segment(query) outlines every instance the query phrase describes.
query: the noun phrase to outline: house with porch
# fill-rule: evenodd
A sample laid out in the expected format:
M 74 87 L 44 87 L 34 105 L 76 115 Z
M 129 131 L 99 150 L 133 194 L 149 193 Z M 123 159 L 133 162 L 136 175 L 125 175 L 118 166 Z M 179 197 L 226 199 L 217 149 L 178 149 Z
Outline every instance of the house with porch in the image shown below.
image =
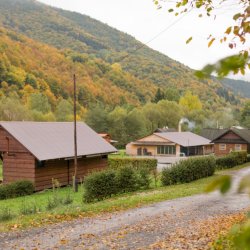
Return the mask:
M 231 128 L 225 129 L 221 129 L 207 128 L 202 130 L 202 136 L 210 140 L 214 145 L 214 152 L 216 156 L 221 156 L 226 155 L 233 151 L 246 151 L 250 154 L 250 129 L 249 129 L 233 127 Z
M 170 157 L 183 156 L 206 155 L 213 153 L 213 145 L 210 140 L 195 134 L 191 132 L 164 132 L 160 133 L 154 133 L 150 135 L 130 143 L 126 145 L 126 154 L 133 156 L 172 156 Z

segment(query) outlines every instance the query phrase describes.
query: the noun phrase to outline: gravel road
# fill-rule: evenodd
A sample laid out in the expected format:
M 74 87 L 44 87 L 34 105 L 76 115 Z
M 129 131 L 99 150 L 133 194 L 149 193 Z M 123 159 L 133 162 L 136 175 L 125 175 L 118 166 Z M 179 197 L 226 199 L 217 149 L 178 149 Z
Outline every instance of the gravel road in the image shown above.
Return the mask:
M 234 183 L 233 188 L 227 195 L 222 196 L 217 192 L 181 198 L 157 203 L 148 206 L 110 214 L 101 215 L 94 218 L 90 218 L 80 219 L 69 222 L 65 222 L 41 228 L 37 228 L 19 232 L 3 233 L 0 234 L 0 249 L 102 249 L 206 249 L 209 241 L 209 235 L 203 233 L 201 238 L 197 235 L 216 224 L 229 221 L 229 216 L 233 216 L 250 207 L 250 200 L 247 194 L 236 194 L 237 186 L 241 177 L 250 173 L 250 167 L 238 171 L 232 172 Z M 191 243 L 186 241 L 185 236 L 193 240 Z

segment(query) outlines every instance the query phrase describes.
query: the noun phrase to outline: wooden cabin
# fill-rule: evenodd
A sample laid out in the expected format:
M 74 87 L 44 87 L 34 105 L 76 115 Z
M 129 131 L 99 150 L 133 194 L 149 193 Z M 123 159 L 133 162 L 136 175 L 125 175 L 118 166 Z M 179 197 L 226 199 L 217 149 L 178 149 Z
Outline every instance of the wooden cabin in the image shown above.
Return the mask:
M 202 135 L 207 138 L 211 140 L 214 145 L 214 152 L 216 156 L 223 156 L 228 154 L 233 151 L 246 151 L 250 154 L 250 129 L 239 128 L 231 127 L 233 128 L 225 129 L 219 129 L 207 128 L 202 130 Z
M 52 178 L 57 179 L 61 185 L 67 185 L 72 183 L 72 177 L 74 173 L 74 158 L 73 123 L 69 122 L 0 122 L 0 157 L 3 163 L 3 183 L 10 183 L 19 180 L 29 180 L 33 182 L 36 190 L 37 191 L 52 187 Z M 77 179 L 83 178 L 90 172 L 107 167 L 107 158 L 108 154 L 117 151 L 114 147 L 107 142 L 89 127 L 85 123 L 79 122 L 77 125 L 77 142 L 78 168 Z

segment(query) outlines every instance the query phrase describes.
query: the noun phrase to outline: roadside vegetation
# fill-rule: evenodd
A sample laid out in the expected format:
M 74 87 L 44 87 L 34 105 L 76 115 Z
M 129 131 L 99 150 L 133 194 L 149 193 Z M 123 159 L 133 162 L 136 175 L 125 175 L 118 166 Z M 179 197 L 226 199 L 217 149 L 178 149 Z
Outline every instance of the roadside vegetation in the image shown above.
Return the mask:
M 237 169 L 237 170 L 248 166 L 248 163 L 225 170 L 217 170 L 213 176 L 197 180 L 189 183 L 165 186 L 162 186 L 159 175 L 156 182 L 153 176 L 151 174 L 149 188 L 145 190 L 141 189 L 137 191 L 133 192 L 118 193 L 105 200 L 88 203 L 84 201 L 85 188 L 83 184 L 80 185 L 78 193 L 74 193 L 71 187 L 60 187 L 59 183 L 54 179 L 54 188 L 50 190 L 47 190 L 27 196 L 14 198 L 0 201 L 0 231 L 16 230 L 20 228 L 37 227 L 47 224 L 68 220 L 75 218 L 81 218 L 96 215 L 100 213 L 120 211 L 126 209 L 139 207 L 144 205 L 162 201 L 203 193 L 208 184 L 215 180 L 218 176 L 228 174 L 233 170 Z

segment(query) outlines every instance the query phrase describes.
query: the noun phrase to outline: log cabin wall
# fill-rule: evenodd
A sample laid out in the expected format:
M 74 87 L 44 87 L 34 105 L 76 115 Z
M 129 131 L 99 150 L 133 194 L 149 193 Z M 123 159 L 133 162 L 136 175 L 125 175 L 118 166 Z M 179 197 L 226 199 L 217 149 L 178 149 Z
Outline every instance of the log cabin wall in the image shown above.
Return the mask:
M 74 162 L 71 158 L 71 160 L 59 159 L 55 159 L 57 160 L 52 160 L 46 161 L 41 164 L 36 164 L 35 173 L 35 187 L 36 191 L 37 191 L 52 187 L 52 180 L 53 178 L 58 180 L 61 186 L 69 185 L 72 184 L 72 177 L 74 174 Z M 88 174 L 94 171 L 98 171 L 107 167 L 107 158 L 99 157 L 93 158 L 78 158 L 78 170 L 77 174 L 78 180 L 83 179 Z
M 23 179 L 28 180 L 34 182 L 35 178 L 35 159 L 24 146 L 23 146 L 14 138 L 10 134 L 0 127 L 0 153 L 2 154 L 3 166 L 3 183 L 9 183 Z

